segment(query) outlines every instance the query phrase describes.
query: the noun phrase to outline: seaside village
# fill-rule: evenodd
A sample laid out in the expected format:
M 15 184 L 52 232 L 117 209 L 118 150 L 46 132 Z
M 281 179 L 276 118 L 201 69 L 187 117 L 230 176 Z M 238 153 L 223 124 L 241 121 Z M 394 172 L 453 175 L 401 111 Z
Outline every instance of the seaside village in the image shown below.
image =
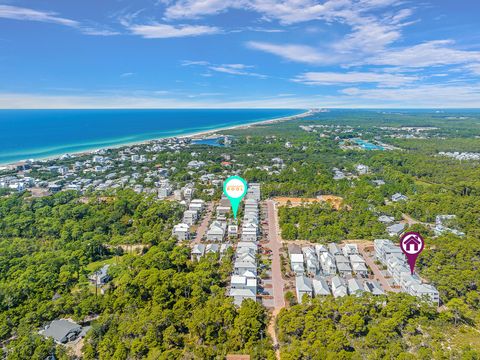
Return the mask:
M 224 195 L 219 201 L 209 201 L 220 190 L 225 178 L 232 174 L 228 169 L 233 159 L 225 153 L 221 165 L 225 169 L 220 173 L 210 173 L 205 170 L 209 161 L 201 159 L 195 151 L 190 150 L 193 141 L 188 138 L 168 138 L 139 145 L 125 146 L 117 149 L 99 150 L 86 154 L 64 155 L 54 160 L 23 161 L 3 169 L 8 175 L 0 176 L 0 187 L 19 192 L 28 189 L 33 196 L 43 196 L 60 191 L 72 190 L 82 192 L 131 188 L 136 191 L 155 195 L 159 199 L 166 199 L 179 202 L 185 206 L 182 221 L 173 227 L 172 235 L 181 242 L 187 242 L 191 248 L 192 260 L 198 260 L 207 254 L 216 253 L 221 257 L 228 251 L 234 251 L 234 266 L 228 291 L 238 305 L 245 299 L 261 299 L 267 307 L 272 303 L 270 251 L 266 246 L 268 224 L 265 207 L 260 195 L 260 183 L 251 183 L 245 196 L 238 221 L 232 218 L 230 202 Z M 416 275 L 411 275 L 403 255 L 398 247 L 389 240 L 374 240 L 371 252 L 356 244 L 319 244 L 301 247 L 295 244 L 284 246 L 294 280 L 292 286 L 300 303 L 304 294 L 311 296 L 331 294 L 336 297 L 367 292 L 378 296 L 390 291 L 403 291 L 415 296 L 428 297 L 432 303 L 439 304 L 438 291 L 431 285 L 426 284 Z M 369 167 L 363 164 L 357 164 L 352 172 L 336 168 L 332 169 L 334 181 L 351 180 L 370 173 Z M 389 236 L 396 238 L 405 231 L 406 224 L 386 215 L 380 215 L 377 220 L 384 225 Z M 435 223 L 430 225 L 436 236 L 448 231 L 463 237 L 463 232 L 447 226 L 453 215 L 438 215 Z M 151 166 L 162 152 L 172 154 L 189 153 L 186 161 L 182 165 L 167 158 L 160 166 Z M 108 280 L 108 266 L 91 275 L 91 281 L 99 286 L 99 291 Z M 358 146 L 368 150 L 386 150 L 380 142 L 374 145 L 354 137 L 349 146 Z M 172 174 L 176 173 L 183 167 L 196 181 L 181 183 L 171 181 Z M 284 161 L 278 157 L 272 157 L 270 167 L 262 164 L 261 168 L 275 174 L 284 167 Z M 303 127 L 305 131 L 324 131 L 335 134 L 352 130 L 349 128 Z M 398 193 L 385 200 L 392 203 L 408 201 L 408 196 Z M 382 179 L 372 180 L 377 187 L 385 183 Z M 204 185 L 201 193 L 197 193 L 198 184 Z M 224 138 L 224 146 L 230 144 L 230 139 Z M 292 144 L 286 143 L 284 148 L 289 148 Z
M 361 296 L 364 292 L 377 296 L 392 292 L 405 292 L 438 306 L 441 302 L 436 288 L 411 272 L 402 251 L 390 239 L 365 240 L 358 243 L 350 241 L 317 244 L 282 240 L 278 224 L 278 215 L 266 203 L 276 203 L 275 199 L 261 200 L 261 183 L 249 183 L 247 193 L 240 205 L 238 219 L 233 219 L 230 200 L 220 195 L 223 182 L 229 175 L 240 174 L 239 170 L 231 171 L 231 164 L 235 163 L 237 169 L 244 167 L 228 154 L 222 153 L 221 171 L 210 172 L 206 169 L 214 163 L 197 153 L 190 139 L 172 138 L 114 149 L 100 150 L 85 154 L 65 155 L 55 160 L 25 161 L 3 168 L 0 177 L 0 187 L 11 192 L 29 191 L 32 197 L 41 197 L 61 191 L 73 190 L 85 194 L 91 192 L 130 188 L 135 191 L 153 195 L 157 198 L 180 202 L 184 207 L 182 220 L 172 228 L 172 236 L 191 249 L 191 261 L 198 261 L 207 256 L 222 258 L 226 255 L 233 257 L 233 266 L 226 292 L 237 306 L 247 299 L 258 301 L 271 310 L 290 293 L 301 303 L 308 296 Z M 40 333 L 62 344 L 76 343 L 89 330 L 68 319 L 56 319 L 45 326 Z M 396 240 L 406 230 L 406 222 L 380 213 L 377 220 L 385 226 L 385 234 Z M 370 173 L 369 166 L 357 163 L 352 170 L 332 168 L 332 176 L 335 181 L 352 180 Z M 90 274 L 89 281 L 101 295 L 112 279 L 109 273 L 109 264 Z M 437 236 L 447 231 L 463 237 L 463 232 L 449 227 L 455 215 L 437 215 L 435 224 L 428 224 Z M 258 168 L 277 175 L 286 165 L 279 156 L 272 156 L 270 165 L 257 164 Z M 397 193 L 385 200 L 386 204 L 409 201 L 405 194 Z M 183 170 L 191 179 L 181 182 L 174 176 Z M 281 249 L 275 254 L 271 247 L 272 241 L 279 241 Z M 283 282 L 283 291 L 275 293 L 272 286 Z M 369 143 L 357 142 L 347 145 L 370 147 Z M 377 186 L 382 186 L 384 179 L 371 180 Z M 272 261 L 282 262 L 275 272 Z M 182 162 L 171 160 L 185 154 Z M 157 166 L 157 157 L 161 156 L 167 154 Z

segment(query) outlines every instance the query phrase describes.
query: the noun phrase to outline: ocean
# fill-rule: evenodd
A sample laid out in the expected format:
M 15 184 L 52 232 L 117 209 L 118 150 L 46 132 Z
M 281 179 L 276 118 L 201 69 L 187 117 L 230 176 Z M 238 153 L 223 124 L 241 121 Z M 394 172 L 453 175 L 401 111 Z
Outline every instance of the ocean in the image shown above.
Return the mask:
M 36 159 L 71 153 L 144 141 L 153 139 L 185 135 L 203 131 L 251 123 L 299 114 L 305 111 L 297 109 L 133 109 L 129 110 L 121 109 L 113 110 L 0 110 L 0 165 L 26 159 Z

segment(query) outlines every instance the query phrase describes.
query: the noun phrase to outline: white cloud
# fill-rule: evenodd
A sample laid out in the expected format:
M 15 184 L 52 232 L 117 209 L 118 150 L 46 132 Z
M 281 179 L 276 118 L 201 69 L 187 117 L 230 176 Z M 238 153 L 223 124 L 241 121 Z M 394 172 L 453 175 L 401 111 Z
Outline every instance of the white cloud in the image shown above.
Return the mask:
M 253 66 L 241 64 L 223 64 L 221 65 L 213 65 L 208 67 L 210 70 L 218 72 L 225 73 L 233 75 L 243 75 L 257 77 L 261 78 L 265 78 L 268 76 L 247 70 L 253 68 Z
M 0 18 L 19 20 L 46 22 L 53 23 L 76 28 L 80 26 L 80 23 L 74 20 L 69 19 L 57 16 L 57 14 L 53 12 L 39 11 L 27 8 L 5 5 L 0 5 Z
M 77 29 L 87 35 L 105 36 L 118 35 L 118 32 L 107 29 L 98 28 L 91 26 L 84 25 L 78 21 L 58 16 L 58 13 L 47 11 L 41 11 L 27 8 L 5 5 L 0 5 L 0 18 L 23 21 L 33 21 L 57 24 Z
M 210 26 L 196 25 L 176 25 L 160 24 L 156 24 L 148 25 L 130 25 L 129 29 L 133 34 L 152 39 L 155 38 L 165 38 L 188 37 L 196 36 L 217 34 L 221 32 L 219 28 Z
M 297 44 L 277 44 L 262 42 L 251 41 L 245 44 L 250 48 L 263 51 L 269 53 L 279 56 L 287 60 L 303 63 L 314 64 L 320 64 L 331 63 L 336 60 L 327 54 L 324 54 L 309 46 Z
M 399 105 L 405 107 L 467 107 L 476 108 L 480 107 L 480 85 L 442 85 L 422 85 L 414 87 L 408 87 L 392 89 L 367 89 L 349 88 L 342 90 L 342 93 L 351 97 L 355 101 L 367 103 L 379 103 L 386 107 L 394 105 Z
M 277 21 L 284 25 L 289 25 L 318 20 L 329 23 L 336 22 L 350 27 L 351 31 L 343 38 L 330 46 L 330 52 L 339 55 L 349 54 L 352 59 L 362 54 L 374 53 L 402 38 L 402 28 L 410 24 L 403 22 L 413 14 L 412 10 L 407 8 L 397 9 L 392 7 L 402 4 L 402 0 L 328 0 L 320 2 L 316 0 L 184 0 L 169 1 L 165 13 L 166 19 L 198 18 L 210 15 L 216 15 L 231 9 L 241 9 L 259 14 L 262 21 Z M 296 61 L 293 54 L 285 54 L 285 52 L 270 46 L 266 51 L 279 55 L 290 60 Z M 313 63 L 325 63 L 324 59 L 318 59 L 318 53 L 315 59 L 300 62 Z M 394 10 L 386 14 L 380 14 L 375 10 L 382 10 L 386 8 Z
M 426 85 L 401 89 L 378 89 L 364 90 L 356 88 L 349 88 L 334 96 L 329 95 L 293 96 L 280 96 L 274 95 L 262 97 L 224 98 L 220 101 L 212 99 L 208 101 L 200 96 L 196 99 L 185 96 L 178 98 L 172 96 L 162 97 L 147 94 L 139 96 L 125 94 L 114 96 L 79 96 L 51 95 L 16 93 L 0 93 L 0 108 L 34 108 L 71 108 L 75 109 L 84 108 L 222 108 L 310 108 L 314 107 L 365 108 L 461 108 L 480 108 L 480 86 L 476 85 L 466 86 L 456 86 Z
M 474 63 L 466 66 L 466 69 L 473 73 L 474 74 L 480 76 L 480 62 L 478 63 Z
M 293 79 L 293 81 L 311 85 L 329 85 L 348 84 L 371 83 L 375 83 L 385 87 L 398 86 L 414 82 L 420 78 L 413 76 L 406 76 L 399 74 L 378 73 L 370 72 L 348 72 L 344 73 L 332 72 L 306 72 Z
M 366 60 L 366 63 L 376 65 L 410 67 L 425 67 L 447 65 L 471 63 L 472 62 L 480 62 L 480 51 L 471 51 L 457 50 L 450 47 L 455 43 L 450 40 L 438 40 L 427 42 L 413 46 L 400 49 L 391 49 L 382 52 Z
M 238 3 L 237 7 L 244 5 L 245 1 L 239 0 L 237 1 L 233 0 L 181 0 L 166 8 L 165 14 L 166 18 L 170 19 L 191 18 L 197 18 L 201 16 L 217 14 L 226 10 L 232 7 L 236 7 L 234 3 Z
M 230 74 L 233 75 L 243 75 L 257 77 L 261 78 L 265 78 L 268 76 L 261 74 L 249 71 L 255 66 L 237 63 L 233 64 L 222 64 L 218 65 L 216 64 L 212 64 L 206 61 L 191 61 L 185 60 L 181 62 L 182 66 L 200 66 L 204 67 L 209 70 L 217 72 Z M 213 76 L 209 73 L 201 75 L 208 77 Z

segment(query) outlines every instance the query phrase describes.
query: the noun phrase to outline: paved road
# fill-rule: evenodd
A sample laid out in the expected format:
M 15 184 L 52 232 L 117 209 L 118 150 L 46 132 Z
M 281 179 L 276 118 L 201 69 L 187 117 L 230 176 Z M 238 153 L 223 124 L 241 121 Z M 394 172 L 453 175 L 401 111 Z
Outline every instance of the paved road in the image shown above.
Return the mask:
M 272 282 L 274 306 L 272 317 L 268 330 L 273 340 L 275 346 L 278 344 L 275 329 L 275 325 L 276 317 L 281 309 L 285 307 L 284 291 L 285 283 L 281 271 L 280 252 L 282 245 L 279 233 L 279 228 L 277 218 L 277 210 L 274 201 L 269 200 L 265 203 L 267 204 L 268 224 L 268 240 L 267 247 L 271 249 L 272 253 L 272 262 L 271 266 L 272 274 Z M 276 352 L 277 359 L 280 359 L 279 351 Z
M 209 203 L 206 210 L 206 214 L 203 219 L 197 230 L 197 233 L 195 238 L 192 244 L 196 244 L 200 243 L 202 238 L 206 233 L 207 232 L 210 221 L 213 214 L 214 207 L 214 203 L 212 202 L 210 203 Z
M 395 289 L 391 287 L 387 280 L 383 275 L 380 270 L 379 266 L 374 262 L 373 258 L 370 257 L 366 251 L 366 247 L 372 247 L 372 245 L 370 244 L 359 244 L 359 251 L 360 253 L 363 257 L 366 263 L 374 273 L 374 279 L 380 283 L 384 291 L 397 292 L 400 290 L 396 289 Z

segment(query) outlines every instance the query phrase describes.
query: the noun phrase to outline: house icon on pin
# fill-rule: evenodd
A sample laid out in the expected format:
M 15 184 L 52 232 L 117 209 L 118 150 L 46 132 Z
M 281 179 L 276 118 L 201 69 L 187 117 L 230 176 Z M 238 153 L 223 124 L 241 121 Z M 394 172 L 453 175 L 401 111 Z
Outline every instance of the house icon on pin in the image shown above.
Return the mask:
M 410 253 L 415 253 L 419 251 L 420 250 L 421 242 L 414 234 L 407 239 L 405 240 L 403 244 L 406 251 Z

